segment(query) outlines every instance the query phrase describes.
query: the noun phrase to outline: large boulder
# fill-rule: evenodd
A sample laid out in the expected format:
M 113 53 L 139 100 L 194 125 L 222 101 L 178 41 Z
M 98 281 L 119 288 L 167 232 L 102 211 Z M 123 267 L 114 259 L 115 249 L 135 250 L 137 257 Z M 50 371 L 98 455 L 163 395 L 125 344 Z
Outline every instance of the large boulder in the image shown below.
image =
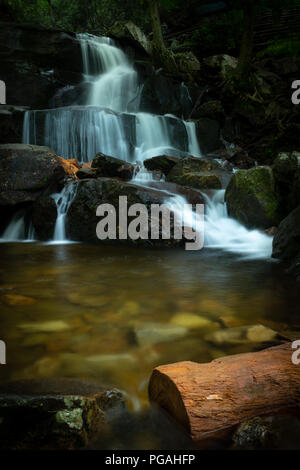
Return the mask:
M 79 181 L 77 192 L 68 212 L 66 222 L 66 228 L 67 234 L 72 240 L 81 241 L 103 243 L 103 241 L 98 239 L 96 233 L 96 228 L 101 219 L 96 216 L 96 210 L 99 205 L 104 204 L 111 204 L 114 208 L 116 212 L 116 224 L 117 228 L 116 237 L 116 243 L 132 244 L 149 244 L 149 239 L 139 239 L 133 242 L 129 236 L 126 240 L 119 240 L 119 232 L 120 228 L 119 219 L 119 196 L 127 196 L 127 204 L 128 208 L 132 205 L 138 203 L 143 204 L 147 208 L 149 216 L 148 223 L 150 222 L 150 206 L 153 204 L 163 204 L 168 197 L 163 193 L 155 188 L 143 187 L 115 179 L 103 178 L 96 179 L 84 180 Z M 171 224 L 171 239 L 165 240 L 150 240 L 150 243 L 160 246 L 178 246 L 182 244 L 181 240 L 172 238 L 173 232 Z M 189 195 L 189 199 L 196 203 L 197 196 L 195 193 Z M 127 224 L 127 228 L 131 221 L 134 217 L 128 217 Z M 198 201 L 199 203 L 203 202 L 201 194 L 199 194 Z M 161 235 L 161 223 L 159 223 L 159 230 Z M 107 239 L 108 244 L 113 240 Z
M 105 177 L 117 177 L 124 180 L 129 180 L 133 178 L 134 172 L 134 166 L 126 161 L 113 157 L 102 154 L 103 153 L 98 153 L 93 160 L 91 166 L 92 169 L 96 169 L 98 176 Z
M 186 157 L 179 160 L 167 174 L 166 181 L 175 183 L 181 185 L 198 189 L 221 189 L 225 180 L 226 175 L 219 163 L 214 160 L 203 159 L 191 157 Z
M 121 392 L 116 389 L 102 387 L 94 383 L 76 379 L 58 378 L 54 379 L 38 379 L 0 384 L 0 449 L 4 450 L 71 450 L 86 447 L 97 437 L 106 431 L 108 421 L 106 413 L 114 409 L 125 409 L 125 402 Z
M 250 228 L 259 228 L 266 229 L 272 226 L 277 226 L 281 219 L 280 198 L 275 183 L 273 172 L 271 168 L 267 166 L 255 167 L 249 170 L 240 170 L 233 175 L 227 188 L 225 195 L 229 216 L 234 218 L 243 224 Z
M 143 162 L 146 169 L 150 171 L 161 171 L 165 176 L 169 174 L 169 173 L 176 164 L 181 160 L 180 157 L 176 157 L 164 155 L 160 156 L 158 156 L 147 159 Z
M 273 243 L 273 251 L 272 255 L 274 258 L 285 259 L 293 259 L 299 253 L 300 255 L 300 206 L 299 206 L 291 212 L 280 224 L 274 238 Z
M 279 153 L 273 164 L 273 171 L 277 186 L 279 190 L 281 197 L 285 215 L 289 214 L 294 209 L 300 204 L 300 152 L 293 151 L 295 152 L 285 152 Z
M 6 145 L 0 145 L 0 206 L 14 206 L 18 204 L 36 201 L 41 194 L 45 193 L 49 194 L 62 185 L 65 174 L 64 169 L 60 160 L 50 148 L 21 144 L 8 144 Z

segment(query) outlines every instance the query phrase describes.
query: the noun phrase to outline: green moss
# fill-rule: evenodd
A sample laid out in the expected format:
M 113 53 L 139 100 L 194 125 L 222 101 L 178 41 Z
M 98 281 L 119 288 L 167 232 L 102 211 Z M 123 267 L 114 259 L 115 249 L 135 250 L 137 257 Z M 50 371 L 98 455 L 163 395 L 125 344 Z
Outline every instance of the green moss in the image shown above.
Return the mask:
M 276 189 L 274 176 L 271 167 L 257 167 L 250 170 L 241 170 L 234 175 L 226 191 L 226 201 L 228 205 L 229 214 L 237 219 L 241 222 L 250 226 L 267 228 L 272 225 L 276 225 L 280 220 L 279 207 L 279 196 Z
M 62 424 L 68 426 L 68 428 L 80 431 L 83 427 L 83 421 L 82 414 L 83 412 L 81 408 L 76 408 L 72 410 L 61 410 L 56 413 L 56 420 L 58 424 Z

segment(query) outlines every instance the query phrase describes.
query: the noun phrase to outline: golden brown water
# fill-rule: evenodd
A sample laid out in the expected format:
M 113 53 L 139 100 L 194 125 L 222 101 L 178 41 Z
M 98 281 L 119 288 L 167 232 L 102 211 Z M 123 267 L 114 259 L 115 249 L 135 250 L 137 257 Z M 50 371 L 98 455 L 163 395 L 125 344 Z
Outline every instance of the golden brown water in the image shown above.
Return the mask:
M 129 407 L 135 413 L 148 407 L 147 382 L 154 367 L 161 364 L 184 360 L 203 362 L 228 354 L 261 349 L 265 345 L 278 343 L 278 339 L 270 332 L 270 328 L 291 339 L 300 337 L 300 313 L 298 299 L 299 284 L 283 273 L 281 266 L 271 261 L 238 261 L 233 255 L 206 250 L 199 252 L 152 250 L 78 244 L 62 245 L 20 244 L 1 244 L 0 249 L 1 258 L 0 279 L 1 322 L 0 337 L 7 344 L 7 365 L 0 368 L 1 381 L 28 378 L 64 376 L 85 378 L 117 387 L 127 393 Z M 149 431 L 141 439 L 139 431 L 129 444 L 118 444 L 124 447 L 131 445 L 135 448 L 154 448 L 160 446 L 155 435 Z M 230 328 L 263 324 L 266 329 L 245 329 L 233 336 Z M 214 336 L 219 329 L 225 332 L 225 336 Z

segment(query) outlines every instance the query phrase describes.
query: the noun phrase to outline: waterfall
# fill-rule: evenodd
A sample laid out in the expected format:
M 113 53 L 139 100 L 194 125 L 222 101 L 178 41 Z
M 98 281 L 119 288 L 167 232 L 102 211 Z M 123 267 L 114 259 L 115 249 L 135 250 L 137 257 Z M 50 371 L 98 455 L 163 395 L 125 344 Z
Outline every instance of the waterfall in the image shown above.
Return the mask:
M 86 162 L 92 160 L 98 152 L 117 157 L 127 161 L 143 163 L 145 159 L 165 154 L 176 156 L 189 154 L 198 157 L 202 156 L 195 123 L 186 121 L 171 115 L 155 115 L 143 112 L 140 108 L 140 99 L 142 88 L 138 75 L 129 59 L 121 49 L 109 38 L 97 37 L 87 34 L 81 34 L 77 36 L 81 46 L 83 62 L 83 79 L 89 90 L 85 106 L 73 106 L 40 111 L 27 111 L 24 121 L 23 140 L 27 143 L 51 146 L 60 155 L 67 157 L 76 157 L 79 161 Z M 204 231 L 205 247 L 217 248 L 251 258 L 268 258 L 271 253 L 272 238 L 257 230 L 248 230 L 236 221 L 227 216 L 224 200 L 224 191 L 216 191 L 211 199 L 205 194 L 206 209 Z M 65 221 L 68 210 L 75 195 L 76 186 L 67 185 L 60 194 L 52 195 L 57 205 L 58 215 L 54 235 L 54 242 L 66 242 Z M 184 213 L 185 218 L 193 227 L 195 221 L 193 212 L 187 213 L 187 201 L 183 196 L 170 193 L 161 187 L 161 191 L 165 194 L 165 202 L 174 208 L 178 215 Z M 133 183 L 145 186 L 150 185 L 152 178 L 144 168 L 141 173 L 134 178 Z M 188 93 L 183 84 L 181 92 Z
M 131 62 L 124 52 L 109 38 L 93 36 L 89 34 L 77 34 L 81 47 L 83 62 L 83 79 L 89 90 L 85 106 L 72 106 L 40 111 L 29 111 L 25 114 L 23 134 L 23 142 L 33 144 L 50 146 L 58 154 L 67 158 L 74 157 L 83 162 L 91 161 L 98 152 L 129 161 L 143 161 L 147 158 L 164 153 L 176 156 L 190 154 L 201 156 L 194 123 L 185 121 L 170 115 L 160 116 L 142 112 L 140 108 L 140 99 L 143 86 Z
M 162 183 L 161 189 L 155 186 L 156 191 L 160 191 L 166 195 L 164 202 L 174 214 L 177 220 L 182 220 L 185 226 L 190 227 L 196 231 L 199 227 L 204 230 L 204 248 L 215 249 L 220 249 L 227 252 L 238 254 L 244 259 L 267 259 L 271 257 L 272 249 L 272 237 L 258 230 L 249 230 L 238 222 L 238 221 L 228 217 L 226 206 L 224 200 L 225 190 L 217 190 L 213 191 L 211 197 L 202 192 L 205 202 L 204 227 L 202 224 L 201 218 L 195 213 L 185 197 L 181 195 L 165 190 Z M 151 183 L 156 182 L 153 178 L 151 173 L 142 166 L 141 175 L 137 174 L 132 181 L 134 183 L 144 187 L 151 187 Z
M 28 225 L 26 222 L 25 215 L 23 210 L 22 210 L 15 213 L 7 226 L 0 239 L 0 242 L 4 243 L 9 242 L 18 242 L 16 241 L 30 242 L 34 241 L 35 235 L 33 226 L 31 222 Z
M 67 243 L 69 242 L 66 236 L 66 230 L 65 225 L 67 213 L 74 198 L 76 196 L 77 188 L 78 187 L 76 183 L 70 183 L 63 187 L 61 192 L 52 195 L 57 207 L 57 216 L 52 243 L 56 244 Z
M 80 40 L 82 53 L 85 79 L 91 85 L 91 89 L 88 100 L 88 105 L 99 105 L 117 111 L 138 111 L 140 94 L 140 88 L 138 84 L 138 76 L 123 51 L 115 46 L 114 42 L 110 39 L 105 37 L 96 37 L 86 34 L 80 34 L 76 37 Z

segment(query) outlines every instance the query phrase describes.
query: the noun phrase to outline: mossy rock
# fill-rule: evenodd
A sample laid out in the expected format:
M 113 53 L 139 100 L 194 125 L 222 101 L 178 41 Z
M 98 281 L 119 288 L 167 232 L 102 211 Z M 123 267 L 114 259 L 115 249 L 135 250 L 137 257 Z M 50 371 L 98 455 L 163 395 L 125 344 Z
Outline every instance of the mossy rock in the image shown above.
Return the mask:
M 168 175 L 168 174 L 175 165 L 180 161 L 180 157 L 176 157 L 163 155 L 162 156 L 158 156 L 147 159 L 144 161 L 144 165 L 147 170 L 152 171 L 160 171 L 165 174 L 163 175 Z
M 116 389 L 109 389 L 102 387 L 95 383 L 78 379 L 66 378 L 55 378 L 51 379 L 34 379 L 1 384 L 0 389 L 0 450 L 71 450 L 86 447 L 98 436 L 107 431 L 108 421 L 106 413 L 109 409 L 120 407 L 120 411 L 125 410 L 125 401 L 121 392 Z
M 227 204 L 228 212 L 229 216 L 234 218 L 249 228 L 255 228 L 266 229 L 272 226 L 277 226 L 282 218 L 280 203 L 280 197 L 275 185 L 275 181 L 272 169 L 267 166 L 261 166 L 246 170 L 241 170 L 234 174 L 230 181 L 225 194 L 225 200 Z
M 198 189 L 222 189 L 222 168 L 216 161 L 212 160 L 187 157 L 179 161 L 171 170 L 168 174 L 166 180 L 181 185 Z

